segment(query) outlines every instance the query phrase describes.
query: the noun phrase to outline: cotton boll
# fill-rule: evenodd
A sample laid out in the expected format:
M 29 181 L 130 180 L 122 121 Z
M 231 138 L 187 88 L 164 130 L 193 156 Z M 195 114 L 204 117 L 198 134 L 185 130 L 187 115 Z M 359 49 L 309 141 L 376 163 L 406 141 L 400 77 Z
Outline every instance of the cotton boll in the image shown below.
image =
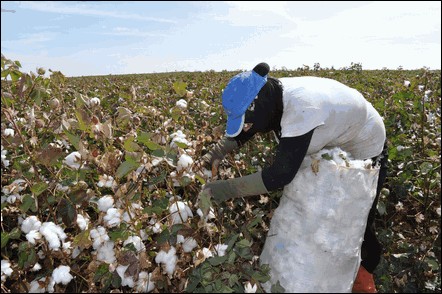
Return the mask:
M 120 210 L 116 208 L 110 208 L 109 210 L 108 208 L 106 215 L 103 219 L 107 227 L 115 227 L 119 225 L 120 225 L 122 216 Z
M 185 170 L 191 168 L 189 167 L 193 164 L 193 160 L 190 156 L 186 154 L 182 154 L 179 159 L 177 163 L 177 171 Z
M 140 293 L 147 293 L 151 291 L 155 288 L 155 284 L 152 280 L 152 273 L 148 273 L 144 271 L 141 271 L 138 276 L 137 284 L 136 287 L 136 291 L 138 291 Z
M 10 276 L 12 274 L 13 270 L 11 268 L 11 263 L 7 260 L 3 260 L 2 258 L 1 263 L 1 280 L 2 282 L 6 281 L 6 278 Z
M 26 234 L 26 238 L 31 244 L 35 244 L 36 242 L 36 240 L 41 239 L 42 235 L 41 234 L 38 230 L 31 230 L 30 232 Z
M 1 144 L 1 161 L 2 163 L 6 168 L 9 167 L 10 163 L 10 161 L 6 159 L 6 156 L 8 152 Z
M 52 222 L 44 222 L 41 226 L 39 231 L 45 238 L 49 244 L 50 249 L 58 250 L 61 246 L 61 242 L 63 242 L 67 236 L 64 232 L 62 228 L 60 226 L 56 225 Z
M 187 253 L 191 252 L 196 246 L 197 248 L 197 244 L 196 240 L 191 237 L 185 238 L 181 235 L 177 235 L 177 243 L 181 243 L 182 245 L 183 251 Z
M 93 240 L 93 247 L 94 249 L 98 249 L 99 247 L 110 239 L 107 233 L 105 228 L 101 226 L 98 226 L 97 229 L 92 229 L 90 232 L 90 236 Z
M 171 247 L 168 252 L 166 252 L 162 250 L 159 252 L 155 258 L 155 262 L 159 264 L 162 263 L 166 272 L 171 276 L 173 275 L 177 261 L 176 251 L 175 247 Z
M 117 185 L 113 177 L 112 176 L 104 175 L 99 175 L 99 181 L 97 185 L 99 187 L 103 187 L 112 188 Z
M 23 220 L 23 221 L 21 225 L 21 230 L 26 234 L 33 230 L 39 230 L 41 226 L 41 223 L 36 216 L 30 216 Z
M 108 210 L 108 209 L 112 208 L 114 204 L 114 200 L 112 196 L 108 195 L 101 197 L 98 201 L 98 208 L 100 211 L 107 212 Z
M 49 105 L 52 109 L 57 109 L 60 105 L 60 103 L 58 99 L 56 98 L 51 99 L 48 103 Z
M 169 208 L 170 215 L 172 222 L 172 224 L 176 224 L 186 222 L 189 217 L 193 217 L 193 214 L 189 206 L 185 203 L 181 201 L 177 201 L 173 203 L 172 203 Z
M 187 101 L 183 99 L 181 99 L 176 102 L 176 107 L 177 107 L 184 110 L 185 109 L 187 109 Z
M 180 130 L 177 131 L 169 136 L 173 139 L 172 140 L 170 144 L 170 147 L 175 148 L 179 147 L 177 146 L 175 142 L 184 144 L 188 146 L 190 145 L 190 144 L 186 138 L 186 135 Z
M 191 252 L 194 248 L 198 246 L 197 241 L 194 239 L 190 237 L 184 241 L 182 245 L 183 249 L 183 251 L 187 253 Z
M 89 222 L 89 218 L 85 217 L 81 214 L 77 214 L 77 219 L 76 221 L 79 228 L 83 231 L 87 229 L 88 227 Z
M 23 179 L 19 179 L 15 180 L 10 184 L 2 187 L 2 192 L 7 195 L 23 191 L 27 186 L 27 182 Z
M 406 80 L 404 80 L 404 85 L 405 87 L 409 87 L 411 83 L 410 81 Z
M 32 267 L 31 271 L 35 272 L 40 270 L 42 267 L 39 263 L 37 263 Z
M 244 287 L 244 293 L 256 293 L 257 289 L 257 284 L 255 284 L 252 286 L 250 282 L 247 282 L 245 286 Z
M 98 248 L 97 253 L 97 260 L 105 262 L 109 264 L 111 264 L 115 262 L 116 260 L 114 249 L 114 242 L 112 241 L 106 241 L 102 246 Z
M 52 277 L 55 283 L 57 284 L 62 283 L 63 285 L 67 285 L 73 278 L 73 277 L 70 273 L 70 267 L 68 266 L 61 265 L 55 269 L 54 270 L 52 274 Z
M 9 128 L 6 128 L 4 131 L 4 135 L 7 137 L 14 137 L 15 133 L 13 129 Z
M 82 164 L 81 161 L 81 154 L 78 152 L 77 151 L 70 153 L 62 162 L 71 168 L 76 169 L 78 169 L 85 164 Z
M 145 250 L 145 247 L 140 237 L 138 236 L 129 236 L 128 239 L 125 240 L 123 244 L 123 246 L 127 246 L 125 245 L 132 243 L 137 250 L 137 252 L 140 252 Z
M 45 285 L 46 276 L 37 280 L 33 280 L 30 284 L 29 293 L 44 293 L 46 292 L 46 288 L 41 286 L 41 285 Z M 52 278 L 51 279 L 52 281 Z
M 205 223 L 206 222 L 211 219 L 215 219 L 216 218 L 214 214 L 214 211 L 212 207 L 211 208 L 210 206 L 209 211 L 207 215 L 204 219 Z M 199 218 L 203 218 L 204 216 L 202 210 L 199 208 L 198 207 L 197 214 L 201 217 Z
M 89 100 L 89 105 L 93 107 L 98 106 L 99 106 L 101 102 L 99 98 L 98 97 L 94 97 Z
M 224 244 L 217 244 L 216 246 L 215 244 L 214 250 L 217 254 L 219 256 L 224 256 L 228 247 L 228 245 Z
M 155 233 L 160 233 L 162 232 L 162 228 L 160 222 L 159 224 L 158 222 L 154 224 L 151 228 L 154 234 Z
M 135 287 L 134 286 L 134 282 L 133 277 L 126 277 L 125 274 L 126 269 L 127 271 L 128 266 L 120 265 L 116 268 L 116 270 L 122 281 L 121 284 L 123 286 L 128 286 L 131 288 Z

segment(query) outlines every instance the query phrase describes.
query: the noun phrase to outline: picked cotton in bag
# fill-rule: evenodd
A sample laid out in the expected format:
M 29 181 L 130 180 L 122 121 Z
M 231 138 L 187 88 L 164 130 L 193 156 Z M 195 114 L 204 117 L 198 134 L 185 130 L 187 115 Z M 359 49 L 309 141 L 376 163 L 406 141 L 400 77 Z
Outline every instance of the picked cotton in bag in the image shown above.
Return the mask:
M 271 280 L 262 285 L 266 292 L 270 292 L 271 286 L 279 281 L 280 285 L 289 293 L 300 292 L 350 292 L 360 264 L 360 252 L 369 211 L 374 201 L 379 173 L 379 168 L 372 168 L 372 160 L 351 160 L 349 154 L 338 148 L 328 150 L 324 149 L 305 158 L 300 169 L 292 182 L 285 187 L 279 206 L 274 213 L 260 259 L 261 264 L 269 264 Z

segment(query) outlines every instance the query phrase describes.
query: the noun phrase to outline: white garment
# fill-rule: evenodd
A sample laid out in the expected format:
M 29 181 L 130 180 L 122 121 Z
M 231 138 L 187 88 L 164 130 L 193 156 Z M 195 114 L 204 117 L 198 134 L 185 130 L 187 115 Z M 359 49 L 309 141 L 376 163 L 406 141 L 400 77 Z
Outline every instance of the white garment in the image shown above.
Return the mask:
M 366 226 L 369 211 L 375 198 L 379 168 L 372 168 L 370 159 L 365 161 L 359 160 L 350 160 L 349 155 L 338 148 L 331 150 L 323 150 L 310 156 L 306 156 L 297 174 L 290 184 L 285 186 L 280 203 L 273 216 L 260 259 L 260 264 L 269 264 L 271 280 L 263 285 L 265 291 L 270 292 L 271 286 L 279 281 L 286 293 L 325 293 L 350 293 L 360 264 L 360 251 Z M 325 158 L 321 157 L 325 153 L 329 154 Z
M 281 137 L 290 137 L 299 136 L 315 129 L 307 154 L 312 154 L 324 148 L 338 147 L 350 153 L 356 159 L 368 159 L 379 155 L 383 148 L 386 135 L 384 124 L 381 117 L 369 102 L 358 91 L 332 79 L 316 77 L 292 77 L 279 79 L 283 86 L 283 113 L 281 123 Z

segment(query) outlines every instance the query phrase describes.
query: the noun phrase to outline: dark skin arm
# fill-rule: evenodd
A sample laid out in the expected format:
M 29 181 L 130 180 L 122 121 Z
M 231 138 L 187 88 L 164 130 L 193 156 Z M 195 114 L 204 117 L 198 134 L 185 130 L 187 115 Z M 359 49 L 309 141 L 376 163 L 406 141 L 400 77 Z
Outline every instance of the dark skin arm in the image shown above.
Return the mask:
M 314 131 L 313 129 L 309 132 L 301 136 L 286 138 L 281 138 L 278 147 L 277 145 L 276 155 L 272 165 L 263 169 L 262 174 L 263 181 L 268 191 L 278 190 L 291 182 L 297 173 L 306 154 Z
M 292 181 L 299 169 L 308 149 L 314 130 L 300 136 L 287 138 L 281 138 L 278 147 L 277 145 L 276 155 L 272 165 L 263 169 L 262 176 L 264 184 L 269 192 L 275 190 L 282 188 Z M 246 132 L 242 131 L 235 139 L 240 147 L 243 145 L 255 135 L 251 132 Z

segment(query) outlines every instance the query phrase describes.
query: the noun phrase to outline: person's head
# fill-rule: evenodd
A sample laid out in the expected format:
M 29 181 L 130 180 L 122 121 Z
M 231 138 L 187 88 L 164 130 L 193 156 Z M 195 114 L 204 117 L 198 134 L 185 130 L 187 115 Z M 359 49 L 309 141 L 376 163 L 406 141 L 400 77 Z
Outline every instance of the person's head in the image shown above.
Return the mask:
M 232 78 L 224 90 L 222 98 L 223 102 L 223 106 L 227 116 L 226 136 L 231 137 L 236 137 L 242 132 L 247 132 L 253 134 L 260 132 L 266 132 L 279 127 L 279 124 L 282 113 L 282 87 L 278 80 L 273 78 L 267 77 L 270 70 L 269 64 L 264 63 L 260 63 L 251 71 L 240 73 Z

